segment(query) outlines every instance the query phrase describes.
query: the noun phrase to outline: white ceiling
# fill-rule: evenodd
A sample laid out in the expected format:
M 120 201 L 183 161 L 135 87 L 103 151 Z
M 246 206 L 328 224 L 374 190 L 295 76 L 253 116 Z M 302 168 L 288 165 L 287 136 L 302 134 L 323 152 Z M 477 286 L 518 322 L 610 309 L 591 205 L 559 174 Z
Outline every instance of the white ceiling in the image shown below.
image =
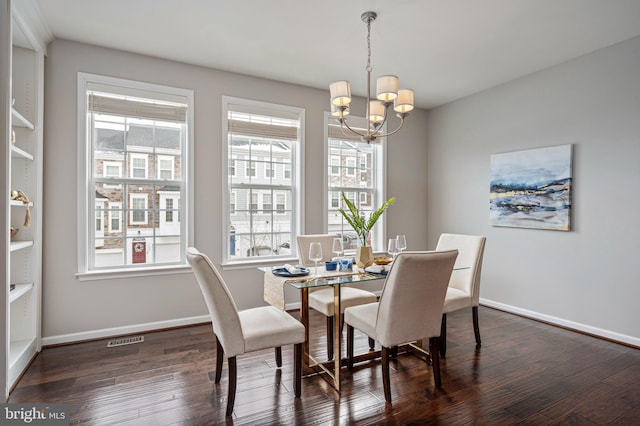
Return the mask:
M 378 13 L 378 18 L 372 25 L 372 78 L 385 74 L 397 74 L 400 79 L 400 86 L 414 89 L 417 105 L 424 108 L 434 107 L 483 90 L 613 44 L 640 35 L 640 0 L 267 0 L 34 0 L 50 33 L 56 38 L 72 40 L 323 89 L 327 89 L 330 82 L 345 79 L 351 81 L 353 94 L 363 96 L 366 91 L 366 25 L 359 19 L 363 11 L 371 10 Z

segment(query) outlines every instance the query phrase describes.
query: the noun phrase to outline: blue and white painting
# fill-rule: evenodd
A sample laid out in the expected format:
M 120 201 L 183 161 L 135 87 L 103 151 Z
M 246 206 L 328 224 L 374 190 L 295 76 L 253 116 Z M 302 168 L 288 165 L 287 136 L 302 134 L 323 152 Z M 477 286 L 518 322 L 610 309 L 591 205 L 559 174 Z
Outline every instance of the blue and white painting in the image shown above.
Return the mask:
M 490 219 L 491 225 L 498 226 L 570 231 L 572 172 L 572 144 L 526 150 L 514 152 L 495 154 L 491 156 Z

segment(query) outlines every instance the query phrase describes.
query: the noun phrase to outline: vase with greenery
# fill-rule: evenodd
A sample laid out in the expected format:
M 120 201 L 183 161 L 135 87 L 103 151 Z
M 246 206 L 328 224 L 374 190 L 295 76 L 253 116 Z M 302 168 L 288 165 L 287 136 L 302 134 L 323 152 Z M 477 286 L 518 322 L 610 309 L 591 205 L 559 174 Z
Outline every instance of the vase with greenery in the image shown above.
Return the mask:
M 365 215 L 359 211 L 358 207 L 346 197 L 344 191 L 342 197 L 344 203 L 347 207 L 348 211 L 342 208 L 338 209 L 345 219 L 356 233 L 360 242 L 356 252 L 356 263 L 358 267 L 363 267 L 370 266 L 373 262 L 373 254 L 372 249 L 368 244 L 368 237 L 371 230 L 386 209 L 395 202 L 395 198 L 391 197 L 386 201 L 377 209 L 371 212 L 368 218 L 365 218 Z

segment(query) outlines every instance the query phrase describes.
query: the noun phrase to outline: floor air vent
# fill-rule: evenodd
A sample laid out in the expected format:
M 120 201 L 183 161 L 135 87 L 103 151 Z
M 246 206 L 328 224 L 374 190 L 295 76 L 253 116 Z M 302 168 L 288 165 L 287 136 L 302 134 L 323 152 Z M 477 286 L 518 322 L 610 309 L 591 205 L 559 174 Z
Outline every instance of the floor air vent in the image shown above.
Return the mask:
M 134 336 L 136 337 L 131 337 L 123 338 L 112 340 L 108 342 L 107 347 L 114 347 L 132 344 L 144 342 L 144 337 L 142 336 Z

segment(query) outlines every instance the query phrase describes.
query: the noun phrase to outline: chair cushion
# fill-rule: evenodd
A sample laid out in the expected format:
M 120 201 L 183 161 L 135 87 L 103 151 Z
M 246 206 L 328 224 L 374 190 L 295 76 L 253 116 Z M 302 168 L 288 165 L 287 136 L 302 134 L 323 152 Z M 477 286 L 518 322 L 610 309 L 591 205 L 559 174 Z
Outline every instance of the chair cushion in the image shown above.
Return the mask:
M 318 311 L 326 316 L 334 316 L 334 290 L 331 286 L 310 291 L 309 296 L 309 306 L 313 309 Z M 341 288 L 341 301 L 340 305 L 342 314 L 347 307 L 377 302 L 377 296 L 373 293 L 365 290 L 343 286 Z
M 245 352 L 305 342 L 305 330 L 302 324 L 288 313 L 271 306 L 260 307 L 245 310 L 239 312 L 240 319 L 243 332 Z
M 471 295 L 461 290 L 452 287 L 448 287 L 443 308 L 443 313 L 447 313 L 472 306 L 473 304 Z
M 379 302 L 350 307 L 344 311 L 344 319 L 346 323 L 361 331 L 375 340 L 377 340 L 375 328 Z

